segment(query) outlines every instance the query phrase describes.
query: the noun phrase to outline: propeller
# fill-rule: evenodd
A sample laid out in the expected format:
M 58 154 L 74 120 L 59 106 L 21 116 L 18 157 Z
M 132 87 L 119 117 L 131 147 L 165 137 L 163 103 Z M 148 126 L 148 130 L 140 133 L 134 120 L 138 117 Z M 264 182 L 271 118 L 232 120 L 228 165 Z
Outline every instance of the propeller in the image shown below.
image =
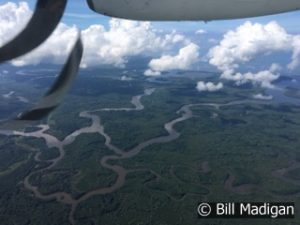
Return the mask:
M 18 115 L 19 116 L 15 119 L 7 121 L 0 125 L 0 129 L 5 130 L 15 130 L 22 129 L 34 122 L 39 120 L 47 116 L 51 112 L 58 107 L 64 97 L 70 88 L 72 83 L 76 76 L 78 72 L 83 52 L 83 46 L 80 33 L 79 34 L 77 40 L 70 54 L 69 55 L 68 59 L 59 75 L 56 80 L 52 86 L 48 91 L 35 106 L 31 109 Z
M 33 50 L 45 41 L 53 32 L 59 23 L 65 11 L 67 0 L 37 0 L 36 6 L 33 15 L 25 28 L 12 40 L 0 48 L 0 63 L 19 57 Z M 21 113 L 14 119 L 2 122 L 1 120 L 0 129 L 5 130 L 15 130 L 22 129 L 34 122 L 42 119 L 59 106 L 70 87 L 78 72 L 83 52 L 83 46 L 80 31 L 76 42 L 64 66 L 54 83 L 48 91 L 38 102 L 34 107 L 27 111 Z
M 0 63 L 11 60 L 15 58 L 19 57 L 31 51 L 37 47 L 45 41 L 53 32 L 57 26 L 63 15 L 66 6 L 67 0 L 37 0 L 36 7 L 32 17 L 25 28 L 13 39 L 0 48 Z

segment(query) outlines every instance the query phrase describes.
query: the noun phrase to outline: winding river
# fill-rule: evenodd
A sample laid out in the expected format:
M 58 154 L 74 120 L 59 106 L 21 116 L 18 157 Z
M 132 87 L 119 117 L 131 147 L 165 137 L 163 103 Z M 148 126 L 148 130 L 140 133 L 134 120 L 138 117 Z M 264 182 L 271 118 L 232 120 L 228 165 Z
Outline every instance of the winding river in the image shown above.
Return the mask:
M 37 151 L 34 158 L 37 162 L 47 162 L 50 164 L 48 167 L 32 172 L 25 178 L 24 183 L 25 188 L 32 192 L 36 198 L 43 200 L 55 200 L 58 202 L 65 204 L 70 205 L 71 209 L 69 215 L 69 220 L 70 224 L 75 225 L 76 223 L 74 216 L 76 210 L 79 204 L 96 195 L 102 195 L 114 192 L 122 187 L 126 180 L 126 175 L 132 171 L 127 170 L 121 166 L 117 165 L 113 165 L 109 163 L 115 160 L 119 160 L 131 158 L 135 156 L 148 146 L 155 144 L 170 142 L 180 137 L 180 133 L 174 129 L 175 125 L 193 117 L 192 107 L 199 106 L 210 106 L 219 109 L 224 106 L 229 106 L 253 102 L 267 104 L 263 102 L 251 100 L 239 101 L 235 101 L 223 104 L 207 103 L 190 104 L 182 106 L 176 113 L 180 116 L 175 119 L 166 123 L 164 127 L 168 134 L 164 136 L 156 137 L 145 141 L 139 144 L 128 151 L 124 151 L 112 144 L 111 137 L 106 133 L 99 116 L 92 114 L 96 112 L 107 111 L 136 111 L 143 110 L 145 106 L 141 103 L 141 99 L 146 96 L 150 96 L 156 89 L 146 89 L 143 94 L 133 97 L 131 101 L 134 107 L 132 108 L 104 108 L 91 111 L 84 111 L 79 114 L 80 117 L 91 120 L 91 125 L 77 130 L 70 134 L 61 141 L 54 136 L 45 132 L 51 128 L 47 125 L 38 125 L 39 130 L 32 132 L 8 131 L 0 131 L 0 133 L 9 136 L 16 136 L 42 138 L 45 140 L 46 144 L 49 148 L 56 147 L 59 151 L 59 155 L 57 158 L 47 161 L 40 159 L 41 152 Z M 57 192 L 46 195 L 41 193 L 38 187 L 31 184 L 29 180 L 31 176 L 40 172 L 48 170 L 56 166 L 65 157 L 65 146 L 72 144 L 80 134 L 98 133 L 104 137 L 107 148 L 111 150 L 113 154 L 104 156 L 100 161 L 101 166 L 112 171 L 117 174 L 117 178 L 112 186 L 91 190 L 80 197 L 76 199 L 68 193 L 64 192 Z M 228 181 L 227 186 L 230 186 L 232 179 Z M 152 171 L 151 172 L 157 177 L 159 176 Z

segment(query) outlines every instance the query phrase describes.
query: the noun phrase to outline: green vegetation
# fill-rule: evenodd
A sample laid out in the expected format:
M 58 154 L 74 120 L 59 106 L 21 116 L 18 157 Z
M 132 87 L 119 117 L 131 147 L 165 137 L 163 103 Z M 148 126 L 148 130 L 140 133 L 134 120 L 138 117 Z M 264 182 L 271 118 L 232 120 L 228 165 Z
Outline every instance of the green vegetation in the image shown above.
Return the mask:
M 218 225 L 253 225 L 253 220 L 199 220 L 196 211 L 197 204 L 202 201 L 283 201 L 292 201 L 300 205 L 300 166 L 289 170 L 292 165 L 300 163 L 300 107 L 292 104 L 280 104 L 276 102 L 249 101 L 244 103 L 217 108 L 210 106 L 195 106 L 191 108 L 194 115 L 191 119 L 176 124 L 175 129 L 181 133 L 179 138 L 171 142 L 151 145 L 145 148 L 138 154 L 131 158 L 120 159 L 120 154 L 113 160 L 107 160 L 108 165 L 122 166 L 127 172 L 124 185 L 116 191 L 102 195 L 95 195 L 79 204 L 74 215 L 77 225 L 101 224 L 110 225 L 181 225 L 185 224 Z M 201 78 L 189 72 L 173 78 L 166 76 L 161 83 L 149 82 L 137 72 L 130 73 L 135 79 L 131 81 L 119 81 L 123 73 L 119 70 L 104 70 L 102 75 L 96 75 L 101 72 L 86 71 L 82 74 L 64 104 L 47 119 L 50 129 L 45 132 L 61 140 L 78 129 L 91 126 L 92 120 L 78 116 L 80 112 L 106 108 L 135 107 L 130 103 L 132 96 L 143 94 L 144 88 L 157 88 L 153 94 L 142 99 L 145 109 L 141 111 L 98 111 L 93 114 L 100 117 L 106 133 L 112 138 L 112 144 L 127 152 L 140 143 L 156 137 L 169 135 L 164 128 L 164 124 L 181 116 L 175 112 L 185 104 L 208 103 L 226 103 L 234 101 L 251 99 L 254 93 L 260 93 L 260 89 L 247 86 L 237 87 L 227 84 L 223 91 L 212 93 L 196 92 L 195 83 L 199 80 L 215 80 L 211 75 Z M 48 148 L 43 138 L 11 137 L 0 136 L 0 219 L 4 225 L 16 224 L 20 225 L 69 224 L 68 219 L 71 206 L 51 200 L 47 201 L 40 200 L 24 187 L 24 179 L 29 175 L 30 184 L 36 186 L 42 194 L 65 192 L 77 199 L 94 190 L 113 186 L 118 178 L 116 173 L 102 166 L 100 162 L 103 157 L 116 154 L 106 146 L 104 137 L 98 133 L 80 134 L 71 144 L 64 146 L 65 156 L 53 166 L 47 169 L 51 162 L 59 157 L 58 148 Z M 25 87 L 34 84 L 30 91 L 21 89 L 15 78 L 11 79 L 6 78 L 5 82 L 14 90 L 31 100 L 49 84 L 49 79 L 40 79 L 24 82 Z M 7 107 L 0 113 L 3 118 L 22 108 L 14 98 L 1 102 L 1 106 Z M 255 220 L 256 225 L 295 225 L 300 223 L 300 216 L 293 220 Z M 255 187 L 250 193 L 242 194 L 234 190 L 249 186 Z M 230 173 L 235 178 L 231 187 L 224 187 Z M 7 84 L 0 88 L 1 93 L 10 92 Z M 287 170 L 280 176 L 276 175 L 281 170 Z M 40 161 L 34 160 L 38 153 Z M 35 129 L 31 127 L 28 132 Z

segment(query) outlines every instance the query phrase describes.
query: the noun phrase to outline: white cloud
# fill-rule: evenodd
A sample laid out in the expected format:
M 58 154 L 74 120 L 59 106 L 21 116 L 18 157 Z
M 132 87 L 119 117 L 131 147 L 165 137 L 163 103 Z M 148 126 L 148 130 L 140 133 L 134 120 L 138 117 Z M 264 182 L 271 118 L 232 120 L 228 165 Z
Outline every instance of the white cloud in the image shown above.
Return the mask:
M 1 46 L 11 39 L 23 28 L 24 28 L 29 19 L 32 14 L 27 3 L 26 2 L 22 2 L 18 4 L 10 2 L 7 3 L 2 5 L 0 5 L 0 46 Z
M 186 46 L 180 49 L 177 55 L 172 56 L 170 55 L 163 55 L 159 58 L 157 59 L 153 59 L 149 62 L 149 66 L 151 68 L 145 71 L 145 75 L 160 75 L 160 72 L 177 69 L 182 70 L 190 69 L 199 59 L 199 46 L 193 43 L 191 43 Z
M 298 67 L 300 63 L 300 35 L 293 37 L 292 48 L 293 46 L 293 51 L 292 60 L 290 64 L 288 66 L 289 69 L 292 70 Z
M 209 53 L 210 59 L 210 64 L 217 66 L 221 70 L 232 70 L 238 67 L 238 63 L 247 62 L 249 61 L 258 54 L 265 53 L 272 51 L 276 51 L 291 50 L 291 41 L 293 36 L 286 33 L 286 31 L 275 22 L 272 22 L 265 25 L 259 24 L 258 23 L 252 24 L 251 22 L 247 22 L 240 26 L 234 31 L 230 31 L 225 34 L 223 39 L 220 44 L 212 48 Z
M 145 76 L 157 76 L 161 75 L 161 72 L 159 71 L 154 71 L 151 69 L 147 69 L 144 73 Z
M 276 64 L 272 64 L 269 70 L 260 71 L 256 73 L 249 72 L 245 73 L 231 73 L 231 71 L 225 71 L 221 76 L 221 78 L 229 80 L 235 81 L 237 85 L 241 85 L 246 83 L 251 82 L 255 85 L 259 85 L 266 88 L 274 88 L 274 85 L 271 83 L 276 80 L 281 76 L 276 72 L 278 71 L 280 67 L 276 66 Z
M 196 89 L 200 92 L 206 91 L 211 92 L 213 92 L 223 89 L 223 83 L 219 82 L 218 84 L 215 84 L 211 82 L 208 82 L 206 83 L 202 81 L 199 81 L 197 84 Z
M 273 96 L 271 95 L 264 95 L 260 93 L 258 94 L 253 95 L 254 100 L 255 99 L 264 100 L 272 100 L 273 98 Z
M 130 77 L 128 77 L 124 75 L 121 77 L 121 81 L 131 81 L 133 79 Z
M 201 29 L 198 30 L 194 33 L 199 34 L 205 34 L 207 32 L 205 30 Z
M 115 19 L 111 19 L 109 29 L 107 30 L 101 25 L 94 25 L 83 31 L 84 42 L 85 46 L 85 57 L 83 61 L 84 65 L 107 64 L 123 67 L 127 61 L 127 57 L 139 55 L 150 55 L 154 53 L 157 53 L 172 47 L 175 44 L 189 42 L 186 38 L 173 31 L 172 33 L 164 35 L 154 29 L 149 22 L 138 22 Z
M 61 64 L 61 63 L 66 61 L 66 56 L 70 51 L 74 44 L 76 38 L 78 34 L 77 28 L 75 26 L 71 27 L 61 23 L 54 32 L 52 36 L 43 44 L 35 50 L 24 56 L 19 58 L 12 61 L 12 64 L 16 66 L 22 66 L 32 64 L 36 65 L 42 62 L 49 62 L 57 64 Z
M 58 63 L 64 62 L 67 54 L 73 45 L 73 44 L 77 35 L 77 29 L 74 27 L 70 27 L 65 25 L 61 23 L 55 31 L 53 35 L 48 39 L 46 43 L 29 54 L 14 60 L 13 59 L 11 63 L 16 66 L 21 66 L 29 64 L 37 64 L 44 61 Z M 20 2 L 19 4 L 11 2 L 5 3 L 7 4 L 0 5 L 0 46 L 4 45 L 8 41 L 16 36 L 25 26 L 29 20 L 32 15 L 32 12 L 29 8 L 28 3 L 24 2 Z
M 107 28 L 101 25 L 93 25 L 82 31 L 83 40 L 85 49 L 82 64 L 83 67 L 106 64 L 120 67 L 124 67 L 129 57 L 140 55 L 156 55 L 169 50 L 177 46 L 187 45 L 190 41 L 185 37 L 173 31 L 170 33 L 166 34 L 153 28 L 150 22 L 138 22 L 116 19 L 111 19 Z M 35 50 L 24 57 L 12 61 L 13 65 L 20 66 L 44 62 L 63 63 L 76 38 L 78 28 L 61 23 L 48 40 Z M 0 45 L 2 45 L 18 33 L 25 25 L 32 13 L 26 2 L 18 4 L 9 2 L 0 6 Z
M 239 84 L 249 82 L 260 84 L 265 87 L 272 87 L 271 83 L 280 76 L 274 72 L 278 71 L 278 66 L 271 65 L 271 69 L 254 73 L 250 72 L 242 74 L 243 73 L 236 73 L 236 71 L 242 63 L 245 63 L 250 61 L 260 54 L 268 54 L 276 51 L 285 52 L 292 52 L 292 61 L 289 66 L 290 69 L 294 69 L 299 63 L 300 49 L 300 36 L 288 34 L 285 30 L 275 22 L 271 22 L 265 25 L 255 23 L 247 22 L 236 29 L 237 30 L 227 32 L 219 44 L 211 49 L 208 54 L 210 64 L 215 66 L 224 73 L 220 77 L 227 79 L 236 81 Z

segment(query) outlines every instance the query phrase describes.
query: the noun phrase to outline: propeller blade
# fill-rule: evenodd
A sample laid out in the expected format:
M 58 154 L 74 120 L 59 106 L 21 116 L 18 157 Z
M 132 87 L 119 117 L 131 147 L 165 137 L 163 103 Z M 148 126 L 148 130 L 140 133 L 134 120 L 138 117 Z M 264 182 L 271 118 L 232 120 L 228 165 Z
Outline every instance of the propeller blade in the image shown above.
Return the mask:
M 34 13 L 32 17 L 27 25 L 22 32 L 18 34 L 15 38 L 0 48 L 0 63 L 11 60 L 15 58 L 19 57 L 29 52 L 37 47 L 45 41 L 53 32 L 57 26 L 63 15 L 66 6 L 67 0 L 38 0 L 36 6 Z
M 36 106 L 29 110 L 20 114 L 15 120 L 9 121 L 0 126 L 0 129 L 5 130 L 13 130 L 22 129 L 31 124 L 32 122 L 37 121 L 45 117 L 56 108 L 57 108 L 62 101 L 63 98 L 71 87 L 72 82 L 76 76 L 78 72 L 83 52 L 83 46 L 80 33 L 79 33 L 76 43 L 73 48 L 69 56 L 67 61 L 58 77 L 52 86 L 40 101 L 36 105 Z

